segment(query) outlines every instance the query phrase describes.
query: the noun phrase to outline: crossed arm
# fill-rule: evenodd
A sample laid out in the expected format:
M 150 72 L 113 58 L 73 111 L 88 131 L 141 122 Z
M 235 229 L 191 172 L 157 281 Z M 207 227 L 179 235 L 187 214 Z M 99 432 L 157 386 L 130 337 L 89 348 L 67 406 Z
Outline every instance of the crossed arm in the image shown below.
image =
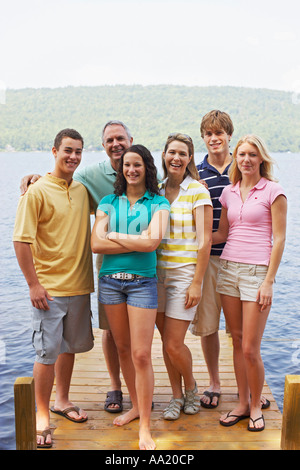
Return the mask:
M 109 216 L 100 210 L 97 211 L 96 220 L 92 232 L 91 241 L 91 245 L 93 253 L 112 254 L 127 253 L 132 251 L 149 252 L 156 250 L 166 231 L 169 217 L 169 211 L 164 209 L 162 210 L 158 210 L 153 216 L 147 230 L 143 231 L 140 235 L 130 235 L 122 233 L 112 232 L 108 232 Z

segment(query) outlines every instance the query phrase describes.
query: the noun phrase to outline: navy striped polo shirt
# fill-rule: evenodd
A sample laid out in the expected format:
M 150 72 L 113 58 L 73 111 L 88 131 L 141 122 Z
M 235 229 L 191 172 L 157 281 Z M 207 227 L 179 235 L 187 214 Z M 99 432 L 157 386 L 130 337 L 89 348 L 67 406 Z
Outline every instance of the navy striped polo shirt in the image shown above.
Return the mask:
M 230 164 L 227 166 L 222 174 L 214 167 L 207 162 L 208 155 L 206 155 L 204 159 L 197 167 L 200 179 L 205 180 L 208 186 L 213 206 L 213 231 L 216 231 L 218 229 L 222 206 L 219 200 L 224 187 L 230 184 L 228 175 L 228 171 Z M 224 247 L 225 243 L 223 244 L 213 245 L 211 251 L 211 255 L 216 255 L 220 256 Z

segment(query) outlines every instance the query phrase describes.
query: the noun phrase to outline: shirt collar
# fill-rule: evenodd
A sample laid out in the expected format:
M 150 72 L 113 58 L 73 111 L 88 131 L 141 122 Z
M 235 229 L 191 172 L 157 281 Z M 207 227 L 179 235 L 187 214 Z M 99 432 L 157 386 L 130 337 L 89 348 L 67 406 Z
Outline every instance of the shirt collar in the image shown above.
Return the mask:
M 149 191 L 147 189 L 146 192 L 144 194 L 139 200 L 146 199 L 150 199 L 148 200 L 152 199 L 152 197 Z M 121 197 L 127 199 L 127 197 L 125 193 L 123 193 Z
M 218 173 L 219 175 L 219 171 L 213 166 L 209 164 L 208 159 L 208 153 L 204 158 L 202 165 L 202 168 L 205 169 L 210 169 L 210 170 Z M 223 175 L 228 170 L 232 162 L 230 162 L 227 166 L 223 172 Z
M 73 181 L 73 178 L 70 183 L 69 185 L 66 180 L 53 175 L 49 172 L 44 176 L 50 180 L 54 181 L 57 184 L 63 188 L 68 188 L 72 185 Z
M 105 173 L 111 175 L 115 175 L 117 173 L 115 169 L 112 167 L 110 158 L 108 157 L 109 158 L 104 161 L 104 169 Z
M 192 179 L 190 175 L 187 175 L 183 181 L 181 182 L 180 187 L 181 188 L 185 191 L 187 190 L 190 183 Z M 159 187 L 165 189 L 168 178 L 166 178 L 160 183 Z

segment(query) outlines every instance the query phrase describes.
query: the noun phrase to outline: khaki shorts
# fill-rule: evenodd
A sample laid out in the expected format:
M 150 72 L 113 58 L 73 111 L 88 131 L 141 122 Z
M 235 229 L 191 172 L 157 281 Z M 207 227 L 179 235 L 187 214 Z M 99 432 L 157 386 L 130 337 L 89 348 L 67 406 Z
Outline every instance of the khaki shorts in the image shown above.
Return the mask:
M 209 261 L 203 280 L 202 296 L 197 308 L 195 316 L 190 327 L 190 331 L 197 336 L 208 336 L 218 331 L 219 327 L 221 308 L 221 303 L 220 296 L 216 291 L 217 276 L 219 265 L 219 256 L 211 255 Z
M 217 291 L 221 294 L 235 297 L 239 297 L 241 301 L 249 301 L 256 302 L 257 293 L 266 276 L 269 267 L 265 265 L 258 265 L 241 263 L 224 260 L 220 260 L 220 261 L 220 266 L 218 274 L 217 287 Z
M 98 304 L 98 314 L 99 328 L 103 330 L 110 330 L 110 328 L 108 320 L 105 312 L 104 305 L 100 302 L 99 301 L 99 282 L 97 282 L 98 290 L 97 294 Z M 103 254 L 97 254 L 96 259 L 96 264 L 97 274 L 99 275 L 100 270 L 102 265 L 103 258 Z
M 90 302 L 90 294 L 65 297 L 53 297 L 53 301 L 48 301 L 49 310 L 43 310 L 32 307 L 32 315 L 33 331 L 32 342 L 36 352 L 36 356 L 35 361 L 47 365 L 55 363 L 59 354 L 66 353 L 70 353 L 74 354 L 88 351 L 92 349 L 94 344 L 94 339 L 92 329 Z
M 195 271 L 195 264 L 190 264 L 179 268 L 163 269 L 157 269 L 158 282 L 157 286 L 158 292 L 158 312 L 164 312 L 167 317 L 188 321 L 191 321 L 194 317 L 197 306 L 186 309 L 185 304 L 186 293 L 193 279 Z

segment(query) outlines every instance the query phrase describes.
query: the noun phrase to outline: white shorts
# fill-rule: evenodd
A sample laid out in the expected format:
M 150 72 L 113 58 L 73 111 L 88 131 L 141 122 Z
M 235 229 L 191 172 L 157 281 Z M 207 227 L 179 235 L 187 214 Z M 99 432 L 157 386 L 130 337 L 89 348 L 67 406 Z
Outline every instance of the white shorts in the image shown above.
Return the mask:
M 187 309 L 185 307 L 185 303 L 186 293 L 193 279 L 196 265 L 194 263 L 177 268 L 165 269 L 157 268 L 158 284 L 157 283 L 158 292 L 158 312 L 164 312 L 167 317 L 188 321 L 193 320 L 197 307 L 197 305 Z

